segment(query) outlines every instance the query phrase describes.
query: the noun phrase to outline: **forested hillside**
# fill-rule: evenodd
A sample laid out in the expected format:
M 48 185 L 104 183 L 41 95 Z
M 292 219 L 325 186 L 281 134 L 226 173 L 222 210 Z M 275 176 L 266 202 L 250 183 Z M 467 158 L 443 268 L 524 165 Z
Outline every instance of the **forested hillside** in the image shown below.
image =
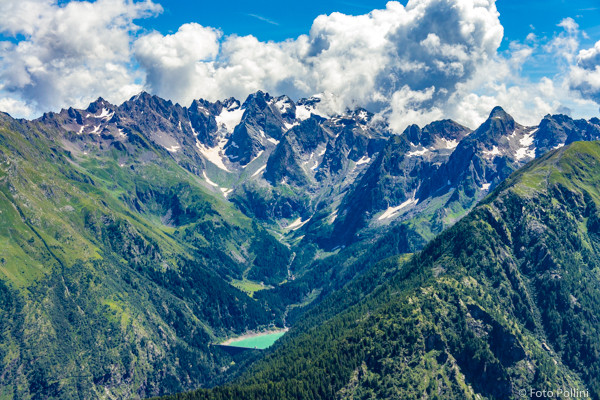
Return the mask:
M 530 159 L 575 141 L 600 139 L 600 120 L 574 120 L 564 115 L 548 116 L 536 127 L 522 126 L 498 106 L 475 132 L 448 119 L 422 126 L 411 125 L 400 134 L 393 133 L 385 122 L 360 108 L 329 116 L 320 111 L 320 97 L 297 100 L 256 92 L 243 102 L 195 100 L 188 108 L 143 92 L 117 107 L 100 98 L 84 110 L 70 108 L 27 122 L 0 113 L 0 279 L 2 316 L 0 398 L 141 398 L 187 391 L 244 378 L 247 366 L 262 356 L 251 352 L 233 357 L 214 344 L 231 337 L 275 328 L 294 327 L 281 343 L 287 343 L 308 329 L 328 329 L 325 320 L 337 327 L 327 341 L 305 338 L 313 356 L 329 371 L 325 355 L 338 358 L 346 373 L 330 375 L 336 384 L 324 382 L 329 375 L 299 362 L 295 368 L 312 391 L 323 385 L 340 396 L 362 388 L 359 377 L 378 370 L 362 369 L 365 348 L 350 348 L 337 357 L 338 336 L 359 332 L 375 339 L 370 320 L 351 329 L 340 322 L 348 315 L 360 322 L 369 298 L 367 317 L 386 303 L 371 292 L 397 273 L 395 257 L 420 251 L 435 235 L 460 220 L 480 200 Z M 408 281 L 431 278 L 412 261 L 402 267 Z M 266 382 L 290 384 L 283 375 L 270 378 L 261 371 Z M 410 297 L 416 286 L 404 282 L 397 289 Z M 517 266 L 524 254 L 506 251 Z M 537 333 L 543 313 L 535 310 L 534 321 Z M 360 375 L 343 391 L 353 373 Z M 471 378 L 456 364 L 463 380 Z M 524 298 L 536 302 L 535 294 L 527 293 Z M 443 266 L 436 269 L 435 277 L 447 269 Z
M 409 259 L 394 257 L 378 264 L 363 276 L 332 295 L 313 310 L 261 361 L 235 382 L 222 387 L 169 397 L 168 399 L 268 399 L 464 398 L 517 399 L 532 390 L 572 390 L 595 399 L 600 398 L 600 337 L 598 330 L 600 295 L 600 142 L 578 143 L 553 151 L 515 173 L 466 217 L 446 231 Z
M 86 156 L 57 147 L 58 131 L 36 123 L 22 123 L 1 115 L 0 126 L 0 319 L 0 398 L 57 398 L 144 397 L 188 389 L 207 383 L 221 375 L 231 362 L 231 358 L 208 345 L 220 338 L 280 323 L 280 317 L 265 304 L 254 300 L 230 284 L 234 279 L 241 280 L 248 273 L 260 280 L 266 279 L 265 271 L 275 259 L 262 256 L 264 243 L 278 242 L 227 203 L 209 193 L 195 176 L 181 168 L 161 150 L 134 133 L 122 149 L 113 148 Z M 283 248 L 278 254 L 289 257 Z

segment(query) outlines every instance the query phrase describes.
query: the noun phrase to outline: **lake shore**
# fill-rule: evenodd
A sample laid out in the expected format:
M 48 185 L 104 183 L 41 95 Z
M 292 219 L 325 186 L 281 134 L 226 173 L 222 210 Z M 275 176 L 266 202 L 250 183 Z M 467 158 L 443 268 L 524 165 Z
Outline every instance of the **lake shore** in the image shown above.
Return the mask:
M 223 342 L 219 343 L 219 345 L 223 345 L 227 346 L 240 341 L 252 338 L 270 334 L 282 333 L 286 333 L 289 329 L 290 328 L 286 328 L 282 329 L 272 330 L 267 331 L 257 332 L 248 333 L 243 335 L 232 338 L 230 338 Z

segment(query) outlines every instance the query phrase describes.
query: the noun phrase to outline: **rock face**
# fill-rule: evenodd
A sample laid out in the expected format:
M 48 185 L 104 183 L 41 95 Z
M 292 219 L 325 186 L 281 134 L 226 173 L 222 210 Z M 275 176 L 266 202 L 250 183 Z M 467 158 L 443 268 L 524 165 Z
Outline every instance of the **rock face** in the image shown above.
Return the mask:
M 242 103 L 234 99 L 214 103 L 196 99 L 188 109 L 143 92 L 120 106 L 114 106 L 101 99 L 91 104 L 87 110 L 66 110 L 58 114 L 47 114 L 39 121 L 73 132 L 64 138 L 81 151 L 97 146 L 134 153 L 148 141 L 159 145 L 179 164 L 205 181 L 210 189 L 234 203 L 248 216 L 256 218 L 291 237 L 302 238 L 327 250 L 351 244 L 362 238 L 379 236 L 382 227 L 390 224 L 421 225 L 420 230 L 411 229 L 427 240 L 455 222 L 511 173 L 529 161 L 551 150 L 579 140 L 594 140 L 600 137 L 599 120 L 575 120 L 563 115 L 547 116 L 535 127 L 521 126 L 499 106 L 493 109 L 488 119 L 474 131 L 449 120 L 436 121 L 424 127 L 410 126 L 400 135 L 396 135 L 364 109 L 347 110 L 343 115 L 328 115 L 321 111 L 321 97 L 302 99 L 296 103 L 287 96 L 274 97 L 260 91 L 251 95 Z M 306 222 L 300 228 L 285 230 L 297 217 Z
M 281 400 L 303 398 L 328 399 L 380 398 L 519 399 L 533 388 L 565 388 L 586 398 L 600 399 L 600 338 L 597 321 L 600 316 L 600 290 L 598 271 L 600 264 L 599 208 L 600 142 L 576 142 L 554 151 L 514 173 L 468 215 L 411 257 L 391 257 L 377 264 L 308 313 L 279 346 L 245 375 L 229 385 L 187 394 L 187 398 L 208 400 L 234 397 L 241 400 L 258 398 Z M 507 127 L 511 130 L 519 127 L 506 120 L 492 123 L 482 131 L 490 136 Z M 366 251 L 373 256 L 382 243 L 377 243 Z
M 187 108 L 144 92 L 116 107 L 100 98 L 84 110 L 68 109 L 31 121 L 18 121 L 0 113 L 0 333 L 0 358 L 9 364 L 0 373 L 0 398 L 8 390 L 25 399 L 47 393 L 56 398 L 144 397 L 217 383 L 220 372 L 243 360 L 232 360 L 208 344 L 225 336 L 301 320 L 300 316 L 364 274 L 375 283 L 397 272 L 397 265 L 381 271 L 370 267 L 391 255 L 417 252 L 433 237 L 454 224 L 494 189 L 501 190 L 509 175 L 536 157 L 546 161 L 547 154 L 575 141 L 600 139 L 600 120 L 575 120 L 563 115 L 548 116 L 536 127 L 522 126 L 499 107 L 474 131 L 445 119 L 394 135 L 383 122 L 361 108 L 330 116 L 318 96 L 297 101 L 258 92 L 241 102 L 235 99 L 213 102 L 197 99 Z M 557 259 L 551 250 L 556 244 L 548 233 L 555 214 L 542 218 L 527 196 L 530 188 L 519 186 L 525 193 L 502 199 L 478 223 L 490 225 L 507 242 L 526 232 L 518 247 L 504 243 L 501 251 L 489 245 L 477 258 L 503 261 L 502 272 L 490 264 L 480 265 L 493 271 L 484 277 L 502 298 L 515 298 L 527 329 L 540 329 L 539 320 L 556 320 L 571 305 L 575 313 L 588 307 L 576 289 L 555 301 L 561 308 L 527 314 L 538 294 L 516 288 L 526 279 L 512 272 L 534 268 L 549 272 L 529 279 L 528 284 L 552 292 L 567 275 L 564 265 L 594 258 L 586 252 L 569 259 Z M 504 382 L 496 392 L 489 388 L 475 388 L 486 397 L 506 396 L 510 374 L 533 355 L 519 335 L 483 303 L 471 308 L 468 301 L 449 303 L 449 292 L 444 304 L 460 317 L 447 322 L 449 331 L 461 330 L 460 341 L 430 329 L 412 335 L 425 338 L 423 350 L 436 353 L 433 359 L 451 369 L 442 375 L 464 389 L 449 371 L 458 368 L 475 383 L 479 367 L 487 368 L 485 378 Z M 552 198 L 539 203 L 570 223 L 565 229 L 595 238 L 600 224 L 587 194 L 565 189 L 574 173 L 595 167 L 593 154 L 583 152 L 579 164 L 564 164 L 573 170 L 550 186 Z M 552 323 L 546 334 L 550 350 L 576 353 L 562 341 L 563 328 Z M 445 253 L 444 258 L 424 267 L 436 277 L 445 275 L 458 253 Z M 467 365 L 472 352 L 485 347 L 496 357 L 488 363 Z M 561 240 L 572 245 L 564 251 L 580 250 L 578 238 L 560 231 Z M 373 365 L 352 364 L 358 378 L 371 376 Z M 554 175 L 528 175 L 528 184 L 541 185 Z M 461 340 L 473 336 L 481 340 L 471 349 L 460 348 Z M 389 327 L 379 326 L 367 336 L 377 337 Z M 517 230 L 503 227 L 508 219 L 519 222 Z M 507 281 L 492 281 L 495 273 L 507 275 Z M 71 376 L 84 376 L 79 386 L 72 384 Z M 404 362 L 401 354 L 387 365 Z M 568 367 L 584 378 L 579 366 Z M 582 246 L 594 250 L 595 240 Z M 389 397 L 385 392 L 370 397 Z M 361 315 L 347 321 L 362 321 Z M 367 288 L 371 281 L 359 281 Z
M 415 125 L 408 127 L 402 135 L 390 138 L 383 149 L 371 163 L 368 168 L 342 201 L 335 223 L 333 237 L 340 241 L 334 244 L 339 245 L 352 240 L 353 235 L 372 219 L 374 215 L 384 211 L 377 219 L 381 221 L 394 218 L 400 213 L 415 206 L 420 200 L 430 197 L 429 191 L 440 169 L 446 163 L 458 143 L 470 133 L 469 129 L 447 120 L 432 123 L 421 129 Z
M 182 167 L 200 170 L 203 160 L 192 148 L 175 152 L 164 148 L 166 140 L 193 140 L 191 128 L 179 131 L 175 118 L 184 118 L 187 110 L 148 96 L 142 96 L 116 109 L 100 99 L 85 110 L 70 110 L 32 122 L 15 120 L 0 113 L 0 311 L 0 357 L 3 361 L 0 376 L 1 397 L 32 399 L 42 398 L 57 399 L 143 398 L 186 390 L 214 382 L 234 360 L 211 345 L 217 339 L 272 325 L 283 326 L 282 312 L 250 297 L 233 285 L 249 277 L 259 282 L 280 283 L 286 278 L 291 251 L 257 224 L 253 224 L 221 196 L 216 196 L 194 175 Z M 97 128 L 86 134 L 66 131 L 61 127 L 78 122 L 82 124 L 95 123 Z M 132 122 L 136 107 L 145 115 Z M 152 104 L 152 113 L 144 103 Z

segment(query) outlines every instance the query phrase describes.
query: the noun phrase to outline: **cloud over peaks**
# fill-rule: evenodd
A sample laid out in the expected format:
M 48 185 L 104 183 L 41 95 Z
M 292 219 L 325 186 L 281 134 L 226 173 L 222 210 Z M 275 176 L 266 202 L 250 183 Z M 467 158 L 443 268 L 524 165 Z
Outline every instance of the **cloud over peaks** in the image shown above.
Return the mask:
M 135 42 L 134 49 L 136 57 L 146 74 L 146 83 L 150 90 L 167 98 L 190 101 L 194 98 L 196 87 L 201 86 L 202 82 L 198 81 L 198 77 L 213 72 L 212 64 L 220 49 L 219 40 L 222 34 L 216 29 L 203 27 L 195 23 L 189 23 L 181 26 L 177 32 L 171 35 L 163 36 L 156 32 L 144 36 Z M 216 88 L 207 87 L 208 91 Z
M 280 43 L 262 42 L 251 36 L 232 36 L 221 38 L 210 29 L 194 24 L 183 25 L 176 34 L 163 36 L 157 33 L 139 39 L 135 46 L 136 57 L 147 73 L 147 82 L 157 94 L 185 102 L 197 97 L 215 99 L 230 96 L 243 97 L 258 89 L 299 97 L 327 91 L 339 97 L 343 106 L 363 105 L 378 110 L 389 108 L 398 113 L 393 104 L 410 104 L 416 107 L 430 109 L 447 100 L 457 90 L 457 84 L 469 80 L 478 69 L 494 57 L 502 39 L 503 29 L 493 0 L 411 0 L 405 8 L 398 2 L 390 1 L 384 10 L 375 10 L 365 15 L 353 16 L 336 13 L 316 18 L 308 35 Z M 162 56 L 165 48 L 190 49 L 181 53 L 181 62 L 174 67 L 173 58 Z M 218 52 L 208 54 L 193 54 L 192 50 L 199 41 L 212 49 L 219 48 Z
M 98 0 L 94 2 L 72 2 L 60 7 L 55 0 L 3 0 L 0 5 L 0 15 L 14 15 L 14 18 L 0 19 L 0 32 L 14 36 L 21 35 L 26 39 L 16 42 L 0 42 L 0 46 L 3 56 L 0 60 L 0 98 L 9 94 L 16 103 L 37 110 L 50 110 L 67 105 L 80 105 L 91 96 L 103 95 L 115 99 L 122 99 L 141 90 L 142 86 L 135 83 L 138 74 L 131 66 L 130 48 L 132 35 L 138 28 L 132 23 L 135 18 L 143 18 L 161 11 L 161 7 L 149 0 L 134 2 L 127 0 Z
M 600 41 L 598 41 L 593 48 L 581 50 L 577 57 L 577 63 L 571 67 L 569 78 L 570 89 L 580 92 L 583 97 L 592 100 L 600 104 Z
M 546 113 L 600 101 L 600 43 L 591 49 L 580 51 L 579 37 L 584 35 L 573 18 L 557 21 L 560 33 L 541 39 L 531 33 L 522 43 L 512 42 L 506 51 L 499 52 L 504 32 L 494 0 L 409 0 L 405 7 L 397 1 L 389 1 L 385 8 L 360 15 L 333 14 L 317 16 L 307 34 L 281 42 L 263 42 L 252 36 L 224 35 L 219 29 L 189 22 L 170 34 L 142 31 L 132 22 L 136 19 L 149 17 L 161 12 L 161 6 L 151 1 L 120 0 L 74 1 L 59 6 L 58 0 L 2 0 L 0 12 L 16 17 L 0 21 L 0 33 L 25 39 L 0 42 L 0 109 L 22 116 L 73 105 L 81 106 L 100 95 L 117 103 L 143 89 L 185 105 L 198 98 L 216 100 L 233 96 L 241 100 L 257 90 L 299 98 L 322 92 L 331 112 L 341 112 L 347 107 L 363 106 L 389 119 L 397 131 L 412 123 L 424 124 L 438 118 L 452 118 L 472 128 L 483 121 L 493 106 L 501 105 L 522 123 L 533 123 Z M 561 73 L 532 82 L 520 75 L 524 64 L 541 54 L 561 67 Z

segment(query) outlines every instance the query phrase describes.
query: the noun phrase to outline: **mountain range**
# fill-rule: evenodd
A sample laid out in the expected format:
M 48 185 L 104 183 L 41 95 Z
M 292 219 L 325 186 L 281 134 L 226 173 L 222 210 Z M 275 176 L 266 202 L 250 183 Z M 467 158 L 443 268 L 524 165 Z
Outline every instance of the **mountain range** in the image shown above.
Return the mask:
M 423 393 L 441 398 L 516 398 L 522 388 L 569 384 L 598 398 L 598 346 L 594 323 L 598 319 L 596 211 L 597 144 L 573 142 L 600 140 L 600 119 L 574 120 L 564 115 L 547 115 L 538 126 L 522 126 L 498 106 L 476 131 L 446 119 L 421 127 L 413 125 L 396 135 L 385 121 L 360 108 L 331 116 L 321 96 L 298 100 L 256 92 L 245 100 L 195 101 L 187 108 L 144 92 L 116 107 L 100 98 L 84 110 L 70 108 L 29 122 L 0 114 L 0 333 L 0 398 L 144 398 L 235 381 L 232 386 L 184 395 L 195 398 L 408 398 Z M 272 350 L 235 357 L 210 344 L 232 335 L 284 326 L 293 328 Z
M 403 399 L 422 398 L 445 399 L 600 398 L 600 339 L 597 322 L 600 310 L 598 276 L 600 258 L 598 214 L 600 163 L 600 142 L 577 143 L 552 151 L 510 176 L 464 218 L 438 236 L 415 255 L 393 256 L 376 264 L 368 271 L 331 295 L 312 310 L 261 360 L 229 385 L 164 398 L 169 400 L 206 399 Z

